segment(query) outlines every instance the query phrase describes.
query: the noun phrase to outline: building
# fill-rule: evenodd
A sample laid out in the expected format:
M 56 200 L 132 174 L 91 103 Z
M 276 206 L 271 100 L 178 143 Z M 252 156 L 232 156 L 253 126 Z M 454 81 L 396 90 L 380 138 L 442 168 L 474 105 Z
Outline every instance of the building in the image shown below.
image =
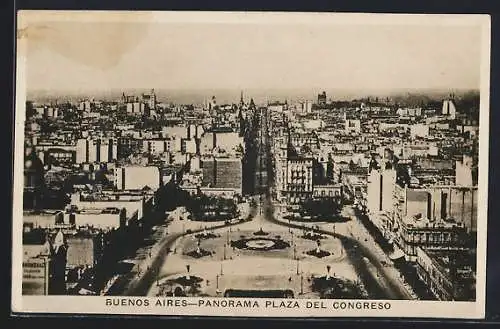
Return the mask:
M 317 199 L 329 198 L 334 199 L 341 200 L 342 198 L 342 184 L 324 184 L 320 185 L 314 185 L 313 190 L 313 197 Z
M 195 139 L 194 138 L 192 139 L 183 139 L 182 142 L 182 153 L 185 154 L 191 154 L 193 155 L 197 153 L 197 144 Z
M 348 133 L 352 133 L 359 134 L 361 131 L 361 121 L 357 119 L 346 119 L 345 122 L 345 132 Z
M 127 225 L 126 210 L 111 207 L 106 209 L 94 208 L 86 208 L 78 209 L 76 208 L 68 209 L 65 214 L 65 223 L 78 228 L 88 227 L 105 230 L 109 230 L 118 229 Z
M 455 120 L 456 118 L 456 113 L 457 111 L 455 106 L 453 100 L 449 99 L 447 99 L 443 101 L 442 110 L 442 115 L 447 117 L 452 120 Z
M 413 124 L 415 125 L 410 125 L 410 134 L 411 138 L 416 138 L 418 137 L 423 138 L 428 137 L 429 133 L 429 126 L 425 124 Z
M 78 231 L 73 234 L 67 236 L 66 239 L 68 247 L 67 250 L 67 268 L 72 269 L 81 267 L 82 268 L 94 267 L 101 258 L 103 250 L 103 233 L 95 234 L 88 231 Z
M 227 189 L 232 189 L 236 191 L 241 195 L 243 179 L 242 162 L 241 158 L 225 157 L 218 157 L 215 159 L 216 181 L 215 187 Z
M 118 159 L 118 144 L 117 139 L 109 138 L 97 139 L 81 139 L 77 140 L 76 147 L 76 164 L 87 163 L 103 163 L 112 162 Z
M 477 176 L 477 166 L 474 167 L 473 158 L 469 156 L 463 156 L 463 160 L 455 162 L 455 184 L 459 186 L 476 186 L 478 177 Z
M 55 147 L 51 148 L 44 152 L 44 157 L 43 162 L 48 165 L 52 165 L 69 167 L 76 163 L 76 149 L 72 150 L 68 150 L 63 148 Z
M 131 165 L 133 166 L 120 167 L 114 168 L 114 186 L 119 190 L 140 190 L 146 187 L 146 186 L 153 190 L 157 190 L 160 186 L 160 172 L 158 167 L 152 166 L 145 166 Z
M 232 154 L 236 151 L 239 146 L 243 147 L 244 142 L 242 137 L 240 137 L 238 132 L 230 131 L 229 130 L 225 131 L 219 130 L 220 131 L 214 130 L 214 143 L 216 148 L 223 150 L 227 153 L 231 153 Z
M 318 105 L 321 106 L 326 105 L 327 103 L 327 96 L 325 91 L 321 92 L 323 93 L 318 94 L 317 101 Z
M 142 94 L 142 102 L 145 104 L 147 104 L 147 107 L 152 110 L 156 109 L 157 103 L 157 98 L 154 89 L 151 89 L 150 93 L 148 94 Z
M 216 145 L 215 133 L 211 132 L 205 132 L 202 137 L 201 137 L 199 146 L 201 155 L 205 155 L 212 154 L 214 149 Z
M 238 157 L 210 157 L 201 159 L 202 181 L 202 187 L 215 188 L 234 191 L 238 194 L 242 193 L 243 176 L 242 163 L 242 159 Z
M 142 146 L 143 152 L 145 152 L 151 154 L 161 154 L 165 152 L 170 151 L 168 146 L 171 144 L 167 143 L 167 140 L 161 139 L 146 139 L 142 140 Z
M 124 191 L 103 191 L 99 193 L 89 193 L 77 192 L 71 195 L 71 206 L 74 206 L 79 209 L 91 208 L 98 209 L 118 208 L 126 210 L 127 221 L 134 220 L 140 220 L 151 213 L 153 205 L 153 196 L 142 192 Z
M 395 188 L 399 194 L 400 206 L 396 210 L 396 214 L 399 219 L 406 217 L 412 217 L 425 219 L 433 223 L 444 221 L 454 224 L 461 225 L 468 231 L 477 231 L 477 187 L 443 186 L 436 185 L 427 187 L 417 188 L 402 188 L 396 185 Z
M 297 157 L 291 156 L 281 161 L 280 167 L 276 175 L 280 177 L 277 180 L 277 197 L 280 202 L 285 202 L 291 204 L 298 204 L 308 199 L 312 198 L 313 192 L 313 157 Z
M 394 191 L 394 215 L 388 223 L 388 228 L 393 234 L 394 241 L 405 254 L 407 259 L 411 261 L 416 261 L 418 247 L 426 248 L 430 250 L 461 250 L 466 249 L 471 240 L 470 232 L 476 230 L 477 212 L 477 205 L 474 200 L 477 190 L 472 189 L 465 191 L 459 187 L 445 186 L 434 186 L 417 189 L 403 188 L 396 184 Z M 471 193 L 467 199 L 465 192 Z
M 417 250 L 417 274 L 420 280 L 424 282 L 428 288 L 437 299 L 443 301 L 475 301 L 476 294 L 475 293 L 475 255 L 467 250 L 439 251 L 434 251 L 424 248 L 419 247 Z
M 393 209 L 393 197 L 396 180 L 396 171 L 391 169 L 387 170 L 372 170 L 368 176 L 367 187 L 367 207 L 369 214 L 376 214 L 380 212 L 391 212 Z
M 27 231 L 23 233 L 23 267 L 22 295 L 62 295 L 66 294 L 66 282 L 65 278 L 67 251 L 67 246 L 63 234 L 59 229 L 55 235 L 47 234 L 46 230 L 35 230 L 31 231 Z
M 49 229 L 53 229 L 60 225 L 64 223 L 64 213 L 60 210 L 46 210 L 40 211 L 24 210 L 23 213 L 23 226 L 25 230 L 32 230 L 38 228 Z
M 272 102 L 268 104 L 267 108 L 269 111 L 276 112 L 282 112 L 287 110 L 288 108 L 287 104 L 285 101 L 284 103 L 280 102 Z

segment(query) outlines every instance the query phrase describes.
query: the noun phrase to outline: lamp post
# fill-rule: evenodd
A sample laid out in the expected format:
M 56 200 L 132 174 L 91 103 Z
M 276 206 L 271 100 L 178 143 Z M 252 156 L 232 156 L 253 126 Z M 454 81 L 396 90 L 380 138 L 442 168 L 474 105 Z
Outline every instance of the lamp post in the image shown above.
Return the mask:
M 301 275 L 301 281 L 300 279 L 301 285 L 300 289 L 300 294 L 303 294 L 303 275 Z
M 296 266 L 296 274 L 299 275 L 299 259 L 297 259 Z

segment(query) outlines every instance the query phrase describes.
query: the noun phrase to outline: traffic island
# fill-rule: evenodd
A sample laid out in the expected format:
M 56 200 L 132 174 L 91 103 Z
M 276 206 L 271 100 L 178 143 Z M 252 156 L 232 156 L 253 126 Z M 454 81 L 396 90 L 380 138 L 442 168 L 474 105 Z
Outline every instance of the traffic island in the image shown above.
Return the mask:
M 326 257 L 331 255 L 331 253 L 327 251 L 320 249 L 320 244 L 321 246 L 320 240 L 317 240 L 317 247 L 314 249 L 307 251 L 306 254 L 312 256 L 319 258 L 321 258 Z
M 212 254 L 212 252 L 204 249 L 200 249 L 198 250 L 193 250 L 187 253 L 186 254 L 186 255 L 197 259 L 207 256 L 211 256 Z

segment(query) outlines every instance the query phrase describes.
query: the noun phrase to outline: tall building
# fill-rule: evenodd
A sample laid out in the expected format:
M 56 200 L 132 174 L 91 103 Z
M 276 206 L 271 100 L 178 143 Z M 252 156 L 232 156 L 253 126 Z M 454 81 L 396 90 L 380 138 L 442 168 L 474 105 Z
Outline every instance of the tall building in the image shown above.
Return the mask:
M 325 91 L 324 91 L 320 94 L 318 94 L 318 99 L 317 101 L 318 105 L 326 105 L 327 101 L 327 96 Z
M 311 113 L 312 111 L 312 109 L 313 101 L 307 100 L 302 103 L 302 112 L 305 113 Z
M 477 185 L 477 175 L 478 174 L 474 175 L 474 169 L 473 161 L 472 157 L 464 155 L 462 161 L 456 161 L 456 171 L 455 184 L 459 186 L 473 186 Z
M 200 164 L 202 171 L 202 184 L 203 186 L 214 187 L 216 183 L 216 176 L 215 161 L 214 157 L 206 157 L 208 158 L 203 158 L 200 163 Z
M 242 193 L 243 176 L 242 159 L 237 157 L 209 157 L 201 159 L 202 179 L 202 186 L 224 189 L 230 189 L 235 191 L 240 194 Z
M 157 98 L 154 89 L 151 89 L 150 93 L 148 94 L 143 94 L 142 97 L 142 102 L 146 104 L 149 109 L 153 110 L 156 108 L 157 102 Z
M 66 295 L 66 280 L 67 248 L 66 242 L 62 232 L 58 231 L 54 238 L 40 230 L 36 231 L 31 231 L 23 232 L 23 249 L 25 252 L 23 262 L 23 272 L 22 291 L 23 295 Z
M 231 157 L 225 158 L 219 158 L 219 157 L 215 159 L 216 182 L 215 186 L 226 189 L 232 189 L 237 191 L 241 194 L 243 179 L 242 161 L 241 158 L 235 158 Z
M 387 170 L 372 170 L 368 176 L 367 195 L 367 208 L 371 214 L 376 214 L 382 212 L 391 212 L 393 209 L 393 197 L 396 180 L 396 171 L 391 169 Z
M 76 164 L 87 163 L 101 163 L 112 162 L 118 158 L 118 145 L 117 140 L 111 138 L 107 139 L 81 139 L 77 140 L 76 147 Z
M 456 118 L 456 108 L 452 99 L 447 99 L 443 101 L 442 110 L 442 115 L 446 116 L 453 120 Z

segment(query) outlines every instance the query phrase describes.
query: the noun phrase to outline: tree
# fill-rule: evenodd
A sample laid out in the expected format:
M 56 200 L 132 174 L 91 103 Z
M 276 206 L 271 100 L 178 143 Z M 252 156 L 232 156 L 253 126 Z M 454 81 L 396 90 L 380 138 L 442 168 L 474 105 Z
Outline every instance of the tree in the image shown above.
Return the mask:
M 306 201 L 302 204 L 302 210 L 305 215 L 316 216 L 328 218 L 332 218 L 340 213 L 340 206 L 339 202 L 332 198 L 324 198 L 326 199 L 313 200 L 315 199 L 310 199 Z

